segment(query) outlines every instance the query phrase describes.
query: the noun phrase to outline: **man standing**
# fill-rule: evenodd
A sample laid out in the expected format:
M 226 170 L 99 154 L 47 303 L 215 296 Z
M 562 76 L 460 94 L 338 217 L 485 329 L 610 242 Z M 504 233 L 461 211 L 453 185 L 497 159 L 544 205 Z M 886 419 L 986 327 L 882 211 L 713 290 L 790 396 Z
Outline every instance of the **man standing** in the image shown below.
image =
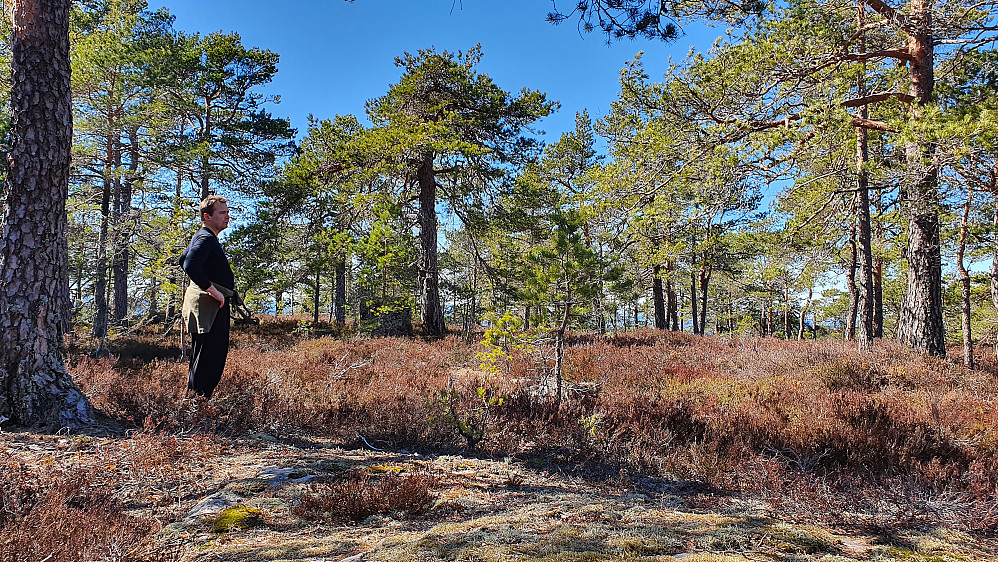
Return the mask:
M 227 258 L 218 240 L 218 236 L 229 224 L 229 211 L 226 198 L 212 194 L 200 202 L 200 215 L 203 226 L 194 236 L 188 248 L 181 257 L 181 265 L 191 280 L 185 294 L 182 312 L 192 340 L 192 350 L 190 358 L 188 389 L 200 396 L 210 398 L 221 377 L 225 364 L 228 350 L 230 326 L 230 302 L 234 295 L 234 276 Z

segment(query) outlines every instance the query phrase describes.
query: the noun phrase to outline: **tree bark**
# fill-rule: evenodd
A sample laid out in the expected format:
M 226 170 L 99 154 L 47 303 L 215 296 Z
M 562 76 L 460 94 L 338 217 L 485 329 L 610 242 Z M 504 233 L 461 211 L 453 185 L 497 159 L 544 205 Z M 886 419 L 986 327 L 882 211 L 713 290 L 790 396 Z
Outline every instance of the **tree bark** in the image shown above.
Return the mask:
M 705 335 L 706 327 L 706 322 L 708 306 L 708 290 L 709 284 L 712 274 L 712 267 L 702 267 L 699 273 L 700 293 L 700 335 Z
M 119 181 L 120 189 L 116 198 L 117 208 L 115 213 L 116 217 L 115 241 L 113 266 L 114 286 L 114 296 L 113 305 L 115 324 L 123 325 L 128 315 L 128 277 L 130 261 L 130 248 L 133 186 L 138 172 L 139 149 L 137 131 L 133 130 L 128 132 L 129 142 L 129 172 L 123 182 Z M 120 145 L 116 155 L 117 164 L 121 164 Z
M 94 285 L 94 296 L 95 316 L 93 328 L 93 337 L 98 340 L 98 347 L 96 353 L 100 353 L 103 348 L 107 333 L 109 320 L 108 285 L 109 280 L 108 253 L 108 243 L 111 208 L 112 187 L 113 183 L 111 177 L 114 149 L 114 139 L 107 136 L 105 150 L 104 175 L 102 185 L 102 190 L 99 229 L 97 244 L 97 250 L 96 277 Z
M 562 400 L 563 373 L 565 350 L 565 338 L 571 312 L 571 292 L 568 292 L 565 304 L 565 309 L 563 314 L 562 321 L 555 334 L 556 354 L 555 377 L 556 375 L 556 408 L 560 408 Z
M 883 293 L 883 277 L 884 261 L 882 257 L 878 256 L 874 258 L 873 283 L 874 281 L 874 338 L 884 338 L 884 316 Z
M 906 253 L 908 264 L 907 282 L 898 323 L 898 339 L 904 344 L 927 354 L 946 357 L 945 332 L 942 315 L 941 257 L 938 200 L 938 169 L 935 161 L 935 145 L 925 140 L 906 145 L 907 169 L 916 176 L 906 190 L 908 218 L 908 242 Z M 911 92 L 916 101 L 914 110 L 917 114 L 924 105 L 930 103 L 934 87 L 931 0 L 912 0 L 909 21 L 913 29 L 908 34 L 908 50 L 912 56 L 909 65 Z
M 680 327 L 678 309 L 678 301 L 676 291 L 672 283 L 672 279 L 675 266 L 673 260 L 666 261 L 667 276 L 665 280 L 665 286 L 667 301 L 667 317 L 669 321 L 670 330 L 675 331 L 680 331 Z
M 698 305 L 697 292 L 697 276 L 696 271 L 691 271 L 691 300 L 692 326 L 693 332 L 696 336 L 700 333 L 700 329 L 697 309 Z
M 321 276 L 318 270 L 315 273 L 313 288 L 313 294 L 314 298 L 313 307 L 313 331 L 317 326 L 319 321 L 321 292 Z
M 0 249 L 0 414 L 21 425 L 49 425 L 72 427 L 92 421 L 92 409 L 67 372 L 63 360 L 63 337 L 70 323 L 66 201 L 68 194 L 72 132 L 69 44 L 69 0 L 17 0 L 12 5 L 13 26 L 11 56 L 13 77 L 11 92 L 13 115 L 10 132 L 15 142 L 7 156 L 9 172 L 2 211 Z
M 859 126 L 856 130 L 856 153 L 857 187 L 856 211 L 858 227 L 857 239 L 859 268 L 858 298 L 857 305 L 858 318 L 857 335 L 858 346 L 861 351 L 869 351 L 872 347 L 874 328 L 874 316 L 872 238 L 868 173 L 866 168 L 869 158 L 868 133 L 865 128 Z M 858 95 L 863 98 L 866 94 L 866 67 L 864 62 L 862 66 L 863 71 L 858 80 Z M 865 6 L 860 2 L 858 8 L 857 24 L 860 30 L 865 28 Z M 861 54 L 865 53 L 865 33 L 861 31 L 858 41 L 858 47 Z M 868 106 L 864 104 L 860 109 L 860 118 L 865 120 L 869 117 Z
M 968 188 L 967 200 L 964 206 L 960 228 L 959 240 L 956 258 L 956 263 L 962 291 L 961 308 L 961 322 L 963 341 L 963 357 L 965 366 L 970 369 L 975 369 L 974 353 L 971 326 L 971 277 L 964 264 L 964 259 L 968 229 L 968 220 L 974 192 Z
M 874 338 L 884 338 L 884 313 L 883 292 L 884 256 L 878 252 L 873 259 L 874 321 Z M 878 190 L 875 197 L 872 201 L 876 213 L 877 221 L 871 221 L 874 227 L 874 239 L 882 245 L 884 238 L 884 225 L 881 219 L 883 214 L 883 202 L 882 193 Z
M 335 322 L 341 326 L 345 324 L 346 300 L 346 256 L 340 256 L 337 260 L 335 268 L 335 280 L 336 290 L 334 308 Z
M 849 307 L 847 313 L 845 334 L 846 333 L 846 341 L 854 341 L 856 337 L 856 326 L 859 307 L 859 291 L 856 282 L 856 277 L 858 266 L 858 254 L 857 229 L 855 221 L 850 230 L 850 254 L 847 269 L 846 283 L 849 294 Z
M 859 276 L 857 306 L 857 342 L 860 350 L 871 350 L 874 333 L 874 296 L 872 239 L 868 176 L 864 168 L 868 159 L 867 136 L 865 129 L 859 128 L 857 132 L 857 203 L 856 207 L 858 227 L 857 239 L 858 269 Z M 862 111 L 866 112 L 865 106 Z
M 806 314 L 811 304 L 813 297 L 813 285 L 808 287 L 808 296 L 801 308 L 799 318 L 799 328 L 796 340 L 800 341 L 804 339 L 806 319 Z
M 432 153 L 427 153 L 422 156 L 417 172 L 419 209 L 418 215 L 421 252 L 419 273 L 421 294 L 421 317 L 424 335 L 432 337 L 440 337 L 447 333 L 439 293 L 438 248 L 437 218 L 435 209 L 436 197 L 436 184 L 433 166 L 434 157 Z
M 210 195 L 210 180 L 211 170 L 210 149 L 207 149 L 202 157 L 200 165 L 201 169 L 200 186 L 200 196 L 202 200 Z M 202 131 L 200 140 L 206 147 L 210 147 L 210 143 L 213 125 L 212 121 L 211 106 L 211 101 L 205 98 L 205 104 L 204 127 Z
M 661 274 L 662 266 L 656 263 L 653 267 L 653 296 L 655 316 L 655 325 L 656 329 L 665 330 L 668 326 L 668 320 L 666 310 L 665 299 Z
M 996 311 L 998 311 L 998 235 L 993 238 L 992 257 L 992 262 L 990 272 L 990 288 L 992 299 L 992 303 Z M 993 199 L 994 212 L 993 215 L 993 231 L 998 233 L 998 193 L 995 193 Z M 998 356 L 998 339 L 995 340 L 995 348 L 996 356 Z
M 784 289 L 784 301 L 783 305 L 784 313 L 784 339 L 790 340 L 791 336 L 789 319 L 790 321 L 790 292 L 789 281 Z

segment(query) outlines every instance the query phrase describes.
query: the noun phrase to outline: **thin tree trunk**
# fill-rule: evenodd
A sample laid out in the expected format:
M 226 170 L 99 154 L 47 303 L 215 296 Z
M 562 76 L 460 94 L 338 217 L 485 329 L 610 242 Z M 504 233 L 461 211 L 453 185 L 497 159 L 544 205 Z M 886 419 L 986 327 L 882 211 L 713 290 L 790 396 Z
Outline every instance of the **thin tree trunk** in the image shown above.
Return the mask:
M 159 316 L 158 300 L 159 294 L 159 281 L 158 277 L 154 275 L 150 280 L 148 312 L 148 317 L 154 319 Z
M 678 324 L 678 331 L 683 332 L 685 331 L 685 320 L 682 314 L 682 309 L 681 304 L 685 299 L 681 289 L 682 285 L 679 284 L 680 289 L 678 291 L 677 297 L 676 316 Z
M 990 287 L 992 299 L 992 303 L 996 311 L 998 311 L 998 236 L 993 236 L 992 261 L 990 273 Z M 993 232 L 998 232 L 998 193 L 993 194 Z M 998 338 L 996 338 L 995 345 L 995 351 L 997 357 L 998 355 Z M 998 163 L 995 167 L 998 168 Z
M 668 328 L 668 323 L 662 277 L 661 274 L 662 267 L 658 264 L 653 265 L 653 297 L 655 316 L 655 325 L 656 329 L 664 330 Z
M 186 274 L 182 273 L 181 268 L 171 268 L 168 274 L 169 279 L 176 285 L 177 289 L 173 294 L 168 295 L 166 316 L 168 320 L 174 318 L 177 313 L 176 310 L 178 301 L 182 299 L 183 292 L 186 290 Z M 179 164 L 176 173 L 176 179 L 173 206 L 173 221 L 179 221 L 181 214 L 181 208 L 184 202 L 182 197 L 183 175 L 183 169 Z
M 346 300 L 346 257 L 342 255 L 338 257 L 335 268 L 335 279 L 336 291 L 334 309 L 335 320 L 337 324 L 341 326 L 345 324 Z
M 330 324 L 336 321 L 336 267 L 333 268 L 333 273 L 329 278 L 329 313 L 327 317 Z
M 672 282 L 673 273 L 675 269 L 674 261 L 670 260 L 666 262 L 667 276 L 665 280 L 666 287 L 665 287 L 667 299 L 667 317 L 671 331 L 680 331 L 677 294 Z
M 790 316 L 790 288 L 788 283 L 784 289 L 784 301 L 783 305 L 784 313 L 784 331 L 785 339 L 788 340 L 791 338 L 790 333 L 790 326 L 789 322 Z
M 436 197 L 436 184 L 433 167 L 433 153 L 425 153 L 417 171 L 417 178 L 419 186 L 419 210 L 418 214 L 421 251 L 420 266 L 419 270 L 421 294 L 421 316 L 424 334 L 431 337 L 445 336 L 446 328 L 440 301 L 439 290 L 437 218 L 435 209 Z
M 878 252 L 874 257 L 873 279 L 874 287 L 874 338 L 884 338 L 884 314 L 883 291 L 884 257 Z M 877 220 L 875 224 L 875 237 L 879 245 L 882 244 L 884 237 L 884 228 L 882 219 L 883 207 L 882 194 L 878 189 L 874 202 L 877 216 Z
M 963 357 L 965 366 L 970 369 L 975 369 L 973 343 L 971 329 L 971 278 L 964 264 L 964 259 L 968 230 L 968 220 L 974 192 L 968 187 L 967 201 L 964 206 L 961 222 L 958 248 L 956 258 L 956 263 L 962 290 L 961 311 L 961 322 L 963 341 Z
M 69 42 L 69 0 L 19 0 L 12 3 L 13 30 L 10 55 L 12 75 L 10 96 L 13 112 L 10 133 L 13 141 L 7 154 L 8 172 L 0 219 L 0 399 L 0 414 L 20 425 L 52 425 L 58 427 L 74 427 L 92 421 L 92 409 L 67 372 L 63 360 L 63 337 L 70 325 L 66 200 L 68 195 L 72 137 Z
M 132 201 L 134 189 L 134 183 L 137 177 L 139 161 L 139 155 L 138 132 L 133 129 L 128 132 L 129 144 L 128 148 L 129 156 L 129 173 L 120 184 L 120 189 L 117 199 L 115 244 L 113 270 L 114 278 L 114 315 L 116 324 L 123 325 L 128 315 L 128 279 L 130 264 L 130 247 L 132 212 Z M 121 166 L 121 148 L 119 144 L 116 154 L 116 162 Z
M 319 316 L 321 293 L 320 294 L 321 286 L 321 276 L 318 270 L 315 273 L 313 291 L 314 298 L 313 315 L 313 330 L 317 327 L 319 320 Z
M 124 325 L 128 314 L 128 288 L 129 246 L 130 234 L 128 224 L 131 214 L 132 184 L 137 162 L 130 162 L 129 167 L 130 172 L 123 182 L 120 177 L 115 177 L 115 207 L 113 211 L 114 223 L 112 272 L 113 276 L 113 309 L 114 321 L 116 325 Z M 121 144 L 117 142 L 115 154 L 116 166 L 120 169 L 122 162 L 122 149 Z M 130 157 L 135 160 L 135 155 L 130 150 Z
M 93 328 L 93 336 L 99 342 L 95 354 L 100 354 L 103 350 L 107 334 L 109 321 L 108 284 L 108 243 L 111 208 L 112 184 L 111 180 L 114 149 L 113 145 L 114 139 L 106 137 L 104 171 L 101 201 L 96 265 L 94 291 L 95 316 Z
M 203 154 L 201 161 L 200 196 L 202 200 L 210 195 L 210 176 L 211 170 L 210 149 Z M 205 105 L 206 109 L 204 117 L 204 127 L 200 135 L 202 143 L 206 146 L 210 146 L 210 140 L 213 126 L 210 102 L 205 99 Z
M 697 276 L 696 271 L 691 271 L 691 299 L 692 325 L 693 333 L 697 336 L 700 332 L 699 321 L 698 317 L 697 306 L 698 299 L 697 298 Z
M 766 312 L 767 327 L 767 331 L 766 336 L 774 336 L 773 302 L 768 302 Z
M 857 337 L 859 349 L 863 351 L 871 350 L 874 331 L 874 315 L 872 245 L 868 173 L 866 169 L 869 156 L 867 129 L 858 126 L 856 134 L 857 199 L 856 205 L 858 228 L 859 293 L 857 306 L 858 312 L 858 324 Z M 867 88 L 864 62 L 858 84 L 858 97 L 865 97 Z M 857 16 L 858 27 L 861 31 L 865 24 L 865 6 L 860 2 Z M 858 40 L 859 53 L 865 53 L 865 36 L 862 31 Z M 868 119 L 868 109 L 865 105 L 860 107 L 860 118 Z
M 565 337 L 570 317 L 571 307 L 571 292 L 568 292 L 561 324 L 556 331 L 556 364 L 555 368 L 556 384 L 556 408 L 560 409 L 562 399 L 563 373 L 565 349 Z
M 857 228 L 854 220 L 850 230 L 850 237 L 849 239 L 850 251 L 846 280 L 847 288 L 849 292 L 849 306 L 846 321 L 846 337 L 847 341 L 854 341 L 856 337 L 856 324 L 857 322 L 859 293 L 856 281 L 856 277 L 858 266 L 858 255 Z M 853 210 L 855 211 L 856 206 L 854 201 Z
M 800 341 L 804 339 L 806 314 L 811 304 L 813 296 L 813 286 L 808 286 L 808 294 L 806 299 L 801 308 L 799 319 L 799 327 L 797 336 L 797 340 Z
M 874 285 L 874 338 L 884 338 L 884 319 L 883 296 L 883 277 L 884 261 L 882 257 L 878 256 L 874 258 L 874 269 L 873 273 Z
M 708 306 L 708 290 L 709 284 L 712 274 L 712 269 L 709 267 L 703 267 L 699 273 L 700 293 L 700 334 L 705 336 Z

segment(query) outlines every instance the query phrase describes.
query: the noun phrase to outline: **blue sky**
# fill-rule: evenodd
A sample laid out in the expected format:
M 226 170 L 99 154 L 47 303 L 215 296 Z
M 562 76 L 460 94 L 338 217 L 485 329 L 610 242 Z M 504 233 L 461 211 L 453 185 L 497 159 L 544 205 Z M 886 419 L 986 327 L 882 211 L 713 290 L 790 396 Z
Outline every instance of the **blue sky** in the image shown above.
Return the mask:
M 552 5 L 549 0 L 464 1 L 434 0 L 360 0 L 350 3 L 340 0 L 285 0 L 281 2 L 257 0 L 168 0 L 160 4 L 152 0 L 150 8 L 167 7 L 176 18 L 175 28 L 190 32 L 238 31 L 245 46 L 265 48 L 280 54 L 279 73 L 265 92 L 282 96 L 280 104 L 269 108 L 276 116 L 289 117 L 301 135 L 306 127 L 309 113 L 321 119 L 351 113 L 366 121 L 363 103 L 384 93 L 401 75 L 393 60 L 403 53 L 430 47 L 449 51 L 466 50 L 480 42 L 484 57 L 477 70 L 490 75 L 499 86 L 511 92 L 525 87 L 539 90 L 561 103 L 561 110 L 539 123 L 549 142 L 574 127 L 574 114 L 586 108 L 594 119 L 603 116 L 618 93 L 618 72 L 639 51 L 645 51 L 643 61 L 652 78 L 661 77 L 671 57 L 681 60 L 693 45 L 705 50 L 724 29 L 695 27 L 673 44 L 643 40 L 619 40 L 608 46 L 602 33 L 582 34 L 574 21 L 555 26 L 544 20 Z M 571 0 L 558 5 L 572 6 Z

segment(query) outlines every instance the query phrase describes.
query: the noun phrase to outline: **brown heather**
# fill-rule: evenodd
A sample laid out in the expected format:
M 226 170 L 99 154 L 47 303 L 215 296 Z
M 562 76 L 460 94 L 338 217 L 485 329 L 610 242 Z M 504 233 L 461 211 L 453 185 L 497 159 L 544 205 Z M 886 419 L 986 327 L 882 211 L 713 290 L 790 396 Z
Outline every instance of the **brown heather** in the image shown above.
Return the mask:
M 153 541 L 152 534 L 177 515 L 170 509 L 181 497 L 205 491 L 196 473 L 219 450 L 210 437 L 202 436 L 180 440 L 160 435 L 140 434 L 133 438 L 118 441 L 109 446 L 85 436 L 45 439 L 60 443 L 29 465 L 10 451 L 0 452 L 0 562 L 51 562 L 97 560 L 121 562 L 166 562 L 177 559 L 175 551 Z M 127 514 L 137 508 L 145 508 L 152 516 L 141 517 Z
M 888 528 L 893 524 L 934 524 L 988 536 L 998 530 L 998 366 L 993 356 L 982 357 L 979 371 L 915 354 L 889 341 L 878 341 L 873 352 L 861 355 L 851 343 L 834 341 L 798 342 L 754 338 L 726 339 L 647 330 L 610 337 L 582 334 L 571 337 L 566 362 L 567 397 L 560 410 L 534 385 L 545 367 L 517 352 L 501 366 L 502 378 L 483 372 L 475 355 L 481 348 L 452 337 L 433 342 L 400 339 L 310 338 L 294 332 L 295 322 L 267 320 L 260 327 L 237 328 L 224 378 L 210 402 L 182 401 L 187 367 L 177 361 L 176 335 L 166 340 L 150 335 L 115 342 L 112 358 L 94 359 L 78 352 L 69 365 L 75 380 L 101 412 L 120 423 L 153 432 L 234 435 L 265 433 L 287 437 L 321 436 L 347 446 L 433 453 L 459 453 L 466 445 L 448 408 L 461 420 L 481 420 L 484 435 L 473 453 L 497 458 L 512 457 L 540 466 L 603 481 L 640 478 L 705 498 L 732 494 L 765 501 L 795 521 Z M 375 482 L 349 480 L 319 484 L 298 508 L 319 517 L 350 517 L 390 510 L 383 495 L 345 513 L 321 516 L 358 490 L 371 489 Z M 150 459 L 151 467 L 168 461 Z
M 430 490 L 438 484 L 432 476 L 423 474 L 388 474 L 376 477 L 359 470 L 352 470 L 339 478 L 313 484 L 301 495 L 299 502 L 291 511 L 294 515 L 311 520 L 348 520 L 358 522 L 377 514 L 404 516 L 422 513 L 432 506 L 436 498 Z

